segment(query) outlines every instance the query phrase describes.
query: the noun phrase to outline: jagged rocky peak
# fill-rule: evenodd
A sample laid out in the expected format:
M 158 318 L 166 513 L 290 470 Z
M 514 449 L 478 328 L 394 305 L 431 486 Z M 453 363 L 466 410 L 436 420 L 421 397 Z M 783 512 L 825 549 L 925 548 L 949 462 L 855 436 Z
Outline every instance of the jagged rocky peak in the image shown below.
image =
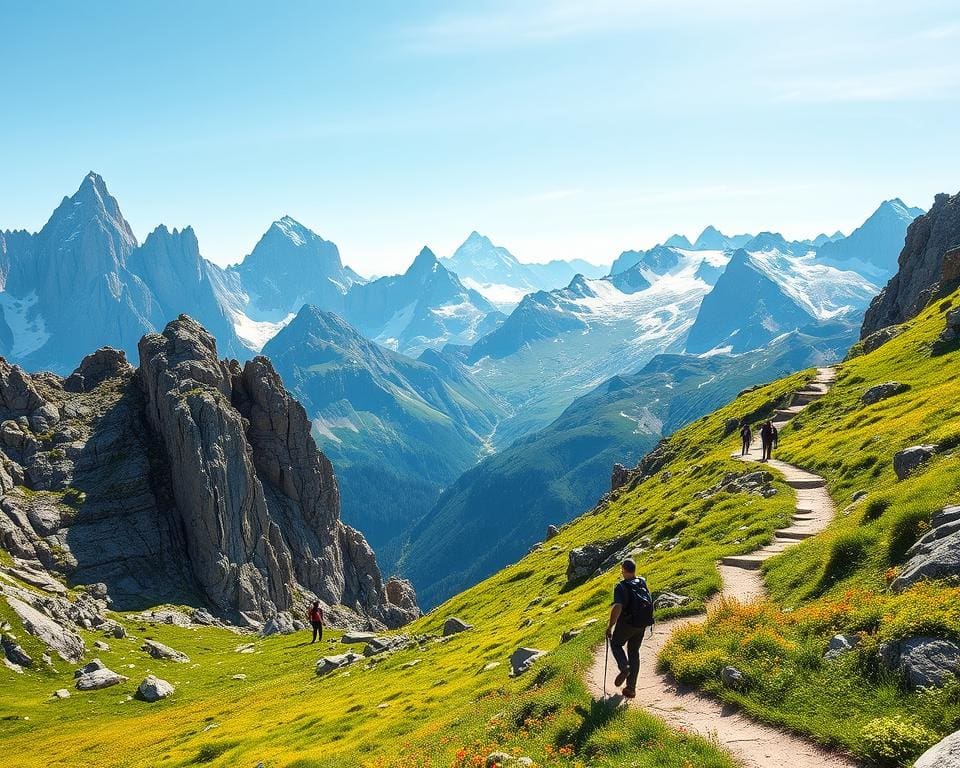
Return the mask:
M 960 193 L 952 195 L 937 194 L 933 205 L 927 213 L 919 216 L 909 224 L 904 245 L 898 259 L 898 270 L 868 308 L 861 331 L 861 338 L 865 338 L 885 327 L 904 322 L 916 316 L 941 287 L 952 285 L 951 275 L 944 275 L 944 254 L 960 245 Z
M 140 340 L 140 370 L 132 369 L 122 352 L 104 348 L 88 356 L 66 381 L 50 374 L 28 375 L 0 360 L 0 545 L 29 564 L 66 576 L 75 584 L 104 583 L 118 610 L 139 609 L 165 602 L 187 603 L 208 608 L 230 621 L 256 626 L 284 611 L 298 610 L 314 594 L 330 607 L 332 617 L 353 625 L 398 626 L 420 614 L 411 591 L 384 584 L 374 554 L 361 534 L 341 523 L 338 488 L 331 464 L 315 445 L 304 408 L 288 394 L 269 360 L 260 356 L 244 364 L 218 358 L 215 340 L 194 320 L 183 314 L 163 329 Z
M 437 258 L 433 251 L 428 247 L 424 246 L 419 253 L 407 271 L 407 274 L 418 274 L 427 273 L 435 270 L 439 263 Z
M 122 261 L 138 243 L 129 224 L 124 218 L 117 200 L 110 194 L 102 177 L 91 170 L 85 177 L 74 196 L 64 198 L 40 233 L 41 239 L 50 238 L 58 240 L 68 237 L 73 231 L 82 235 L 88 227 L 96 227 L 100 238 L 108 238 L 115 257 Z M 77 247 L 89 249 L 90 245 L 80 242 Z

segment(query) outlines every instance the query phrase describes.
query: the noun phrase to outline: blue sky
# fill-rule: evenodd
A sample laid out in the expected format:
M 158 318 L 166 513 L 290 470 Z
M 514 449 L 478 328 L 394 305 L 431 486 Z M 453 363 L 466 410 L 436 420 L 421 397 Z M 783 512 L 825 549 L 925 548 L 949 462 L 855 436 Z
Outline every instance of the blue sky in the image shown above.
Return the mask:
M 195 227 L 203 254 L 222 265 L 243 258 L 272 220 L 288 213 L 339 245 L 345 261 L 366 274 L 402 271 L 424 243 L 446 256 L 475 228 L 527 261 L 574 257 L 609 263 L 623 249 L 650 246 L 676 230 L 692 236 L 710 222 L 731 233 L 771 228 L 795 237 L 855 227 L 886 197 L 928 207 L 935 192 L 960 190 L 960 4 L 949 2 L 718 2 L 714 0 L 553 0 L 518 2 L 164 2 L 0 2 L 0 91 L 4 107 L 0 127 L 0 228 L 38 229 L 63 195 L 72 193 L 90 168 L 102 173 L 140 239 L 158 224 Z

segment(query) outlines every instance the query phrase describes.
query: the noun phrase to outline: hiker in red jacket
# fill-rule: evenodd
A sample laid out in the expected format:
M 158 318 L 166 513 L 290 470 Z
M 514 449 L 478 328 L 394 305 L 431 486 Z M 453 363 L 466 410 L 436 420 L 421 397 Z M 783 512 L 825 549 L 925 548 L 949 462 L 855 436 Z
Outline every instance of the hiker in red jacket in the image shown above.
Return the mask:
M 311 644 L 316 642 L 322 640 L 323 626 L 323 613 L 319 601 L 314 601 L 308 613 L 308 618 L 313 630 L 313 638 Z

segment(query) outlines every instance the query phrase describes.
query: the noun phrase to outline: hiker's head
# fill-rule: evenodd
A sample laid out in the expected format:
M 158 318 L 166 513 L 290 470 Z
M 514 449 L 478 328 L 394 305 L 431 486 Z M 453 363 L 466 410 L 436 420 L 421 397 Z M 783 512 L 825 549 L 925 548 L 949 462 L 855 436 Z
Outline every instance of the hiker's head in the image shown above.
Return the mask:
M 319 608 L 319 602 L 320 601 L 316 600 L 313 602 L 313 606 L 312 606 L 314 609 Z
M 621 567 L 622 574 L 625 579 L 634 578 L 636 574 L 636 565 L 634 559 L 628 558 L 622 562 Z

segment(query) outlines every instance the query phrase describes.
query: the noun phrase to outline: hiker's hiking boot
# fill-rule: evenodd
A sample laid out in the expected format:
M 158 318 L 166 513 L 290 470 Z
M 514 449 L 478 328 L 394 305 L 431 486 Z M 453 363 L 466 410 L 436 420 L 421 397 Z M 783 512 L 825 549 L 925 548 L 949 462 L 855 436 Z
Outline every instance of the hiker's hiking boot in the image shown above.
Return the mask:
M 635 698 L 636 694 L 635 688 L 625 687 L 622 691 L 622 696 L 625 698 L 631 699 Z
M 614 683 L 616 687 L 621 686 L 626 680 L 628 676 L 628 671 L 621 670 L 616 677 Z

